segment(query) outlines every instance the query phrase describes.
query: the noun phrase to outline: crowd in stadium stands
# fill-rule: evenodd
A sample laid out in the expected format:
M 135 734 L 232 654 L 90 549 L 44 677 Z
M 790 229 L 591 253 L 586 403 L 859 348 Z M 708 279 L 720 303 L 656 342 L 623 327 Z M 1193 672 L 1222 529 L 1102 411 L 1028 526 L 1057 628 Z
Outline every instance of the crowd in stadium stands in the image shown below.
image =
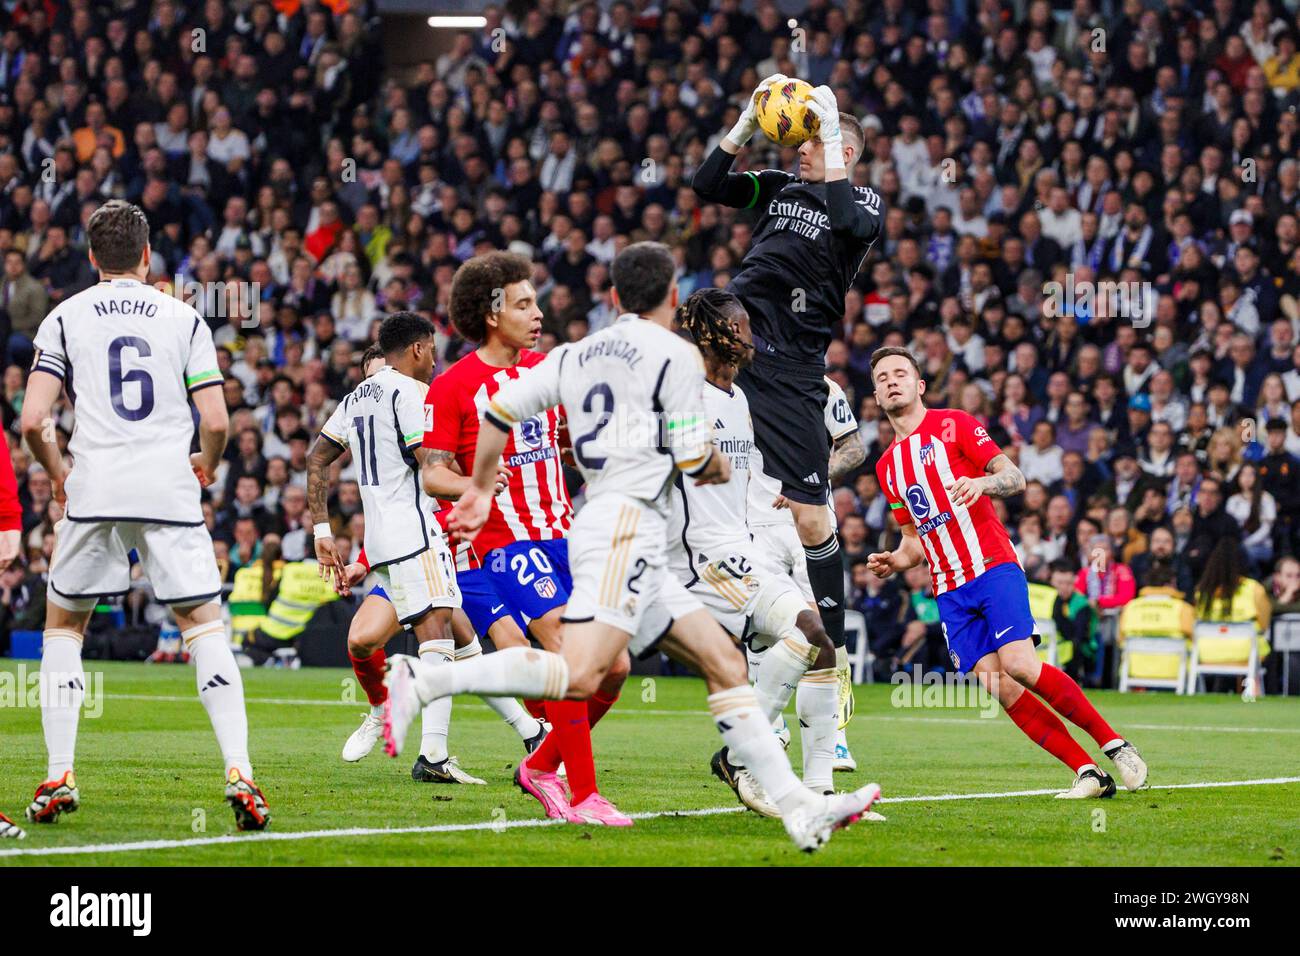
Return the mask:
M 7 624 L 38 616 L 57 503 L 13 431 L 35 328 L 48 309 L 95 280 L 85 256 L 84 224 L 97 203 L 116 196 L 141 204 L 153 227 L 153 280 L 193 290 L 219 344 L 232 427 L 227 469 L 204 505 L 228 579 L 266 559 L 296 562 L 311 554 L 304 457 L 335 402 L 359 379 L 358 359 L 385 313 L 415 307 L 436 320 L 442 368 L 467 350 L 445 317 L 455 267 L 478 252 L 509 248 L 531 258 L 546 320 L 542 349 L 589 334 L 613 319 L 608 263 L 629 242 L 655 238 L 673 247 L 682 291 L 726 283 L 745 255 L 753 213 L 701 203 L 690 179 L 762 77 L 778 72 L 828 85 L 867 129 L 865 153 L 850 177 L 884 197 L 886 225 L 851 289 L 826 364 L 858 411 L 869 460 L 834 493 L 854 605 L 865 614 L 879 667 L 944 666 L 934 601 L 924 569 L 882 584 L 862 560 L 897 536 L 873 472 L 892 436 L 872 397 L 868 357 L 881 344 L 912 347 L 926 373 L 930 403 L 969 410 L 1021 467 L 1030 483 L 1021 499 L 997 502 L 1032 580 L 1059 587 L 1056 609 L 1091 668 L 1097 625 L 1150 588 L 1178 591 L 1206 617 L 1214 598 L 1238 611 L 1300 610 L 1300 567 L 1281 559 L 1300 550 L 1300 6 L 1293 0 L 925 0 L 812 0 L 792 16 L 766 0 L 619 0 L 604 4 L 544 0 L 488 6 L 486 25 L 410 71 L 387 68 L 372 4 L 288 0 L 99 3 L 11 0 L 0 43 L 0 342 L 6 353 L 4 416 L 25 507 L 29 563 L 0 577 Z M 330 507 L 354 554 L 361 538 L 360 495 L 345 467 Z M 758 137 L 735 168 L 792 167 L 795 154 Z M 1115 282 L 1126 307 L 1084 291 Z

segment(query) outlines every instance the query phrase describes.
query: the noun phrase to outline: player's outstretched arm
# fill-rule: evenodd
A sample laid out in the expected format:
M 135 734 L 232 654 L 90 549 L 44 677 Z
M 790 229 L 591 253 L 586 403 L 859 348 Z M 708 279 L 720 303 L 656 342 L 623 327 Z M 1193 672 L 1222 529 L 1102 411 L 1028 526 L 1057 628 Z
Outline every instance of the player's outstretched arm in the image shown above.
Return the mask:
M 882 209 L 879 196 L 870 188 L 862 197 L 856 195 L 849 181 L 849 162 L 855 163 L 860 157 L 852 155 L 846 159 L 837 100 L 833 91 L 827 86 L 818 86 L 806 102 L 809 110 L 817 116 L 819 123 L 818 135 L 823 147 L 828 215 L 832 231 L 837 234 L 849 234 L 859 239 L 868 240 L 878 235 L 882 227 Z
M 788 175 L 775 170 L 765 170 L 759 173 L 749 172 L 741 174 L 730 172 L 731 164 L 741 148 L 751 139 L 758 126 L 755 105 L 758 95 L 771 84 L 786 81 L 783 74 L 774 74 L 761 81 L 752 93 L 738 122 L 700 166 L 692 180 L 692 186 L 702 199 L 735 208 L 750 208 L 756 206 L 765 195 L 773 192 L 790 179 Z

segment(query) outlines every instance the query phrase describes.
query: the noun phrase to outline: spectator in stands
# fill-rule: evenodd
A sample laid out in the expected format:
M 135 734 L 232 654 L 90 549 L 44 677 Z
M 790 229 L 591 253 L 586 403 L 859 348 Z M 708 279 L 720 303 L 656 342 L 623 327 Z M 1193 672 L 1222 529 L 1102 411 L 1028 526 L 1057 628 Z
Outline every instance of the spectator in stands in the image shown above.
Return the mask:
M 1076 573 L 1068 561 L 1058 559 L 1050 564 L 1050 582 L 1056 593 L 1051 617 L 1057 629 L 1058 639 L 1074 647 L 1066 670 L 1076 682 L 1082 682 L 1084 673 L 1090 673 L 1098 652 L 1098 616 L 1089 598 L 1075 588 Z

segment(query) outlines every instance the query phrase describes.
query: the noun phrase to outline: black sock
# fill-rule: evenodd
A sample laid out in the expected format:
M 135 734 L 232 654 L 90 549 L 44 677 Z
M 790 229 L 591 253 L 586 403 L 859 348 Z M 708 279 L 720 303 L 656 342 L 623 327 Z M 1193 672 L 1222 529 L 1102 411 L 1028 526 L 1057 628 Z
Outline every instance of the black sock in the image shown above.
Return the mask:
M 835 647 L 845 646 L 844 625 L 844 609 L 845 593 L 844 576 L 838 540 L 833 532 L 830 538 L 818 545 L 805 548 L 807 568 L 810 583 L 824 627 Z

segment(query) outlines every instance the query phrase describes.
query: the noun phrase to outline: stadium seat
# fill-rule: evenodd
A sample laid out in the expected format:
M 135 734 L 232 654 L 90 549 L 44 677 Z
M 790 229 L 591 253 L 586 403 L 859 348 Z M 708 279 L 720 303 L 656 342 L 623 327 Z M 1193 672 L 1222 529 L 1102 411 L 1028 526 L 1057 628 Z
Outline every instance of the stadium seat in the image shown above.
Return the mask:
M 850 648 L 848 657 L 854 684 L 874 683 L 874 656 L 870 651 L 864 614 L 858 611 L 846 610 L 844 616 L 844 627 L 846 646 Z
M 1290 669 L 1290 654 L 1295 651 L 1300 651 L 1300 614 L 1285 614 L 1273 619 L 1270 642 L 1274 653 L 1282 656 L 1280 685 L 1282 696 L 1288 696 L 1291 692 Z
M 1126 637 L 1123 641 L 1119 680 L 1119 691 L 1126 692 L 1133 687 L 1172 689 L 1177 694 L 1182 694 L 1186 686 L 1188 648 L 1186 639 L 1179 635 L 1134 635 Z
M 1036 631 L 1042 640 L 1038 648 L 1038 657 L 1044 662 L 1059 667 L 1069 663 L 1073 656 L 1074 646 L 1068 642 L 1061 644 L 1058 640 L 1059 635 L 1053 617 L 1053 610 L 1057 594 L 1054 588 L 1041 583 L 1029 583 L 1028 588 L 1031 613 L 1034 618 Z
M 1197 621 L 1193 633 L 1190 664 L 1187 675 L 1187 694 L 1196 694 L 1203 676 L 1239 676 L 1255 679 L 1256 694 L 1262 694 L 1263 690 L 1259 664 L 1259 639 L 1254 622 L 1227 622 Z

